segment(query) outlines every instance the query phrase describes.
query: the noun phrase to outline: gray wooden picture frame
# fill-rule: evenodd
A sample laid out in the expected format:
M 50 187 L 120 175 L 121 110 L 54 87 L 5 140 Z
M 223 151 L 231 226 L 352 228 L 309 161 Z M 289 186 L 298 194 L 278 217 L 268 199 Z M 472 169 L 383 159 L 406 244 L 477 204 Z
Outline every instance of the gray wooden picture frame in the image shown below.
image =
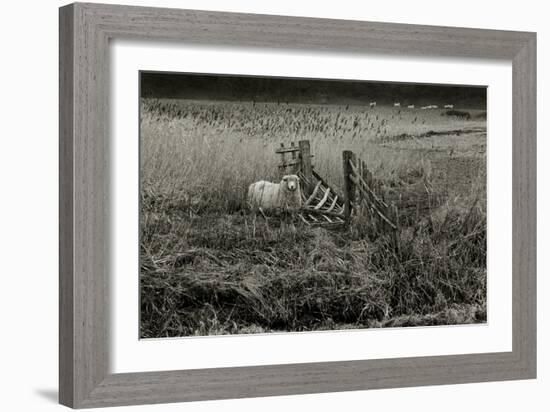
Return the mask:
M 536 33 L 305 18 L 77 3 L 60 8 L 60 204 L 59 395 L 61 403 L 74 408 L 283 395 L 398 387 L 536 378 Z M 108 321 L 108 239 L 106 207 L 108 202 L 109 40 L 121 38 L 271 48 L 352 52 L 506 59 L 513 64 L 513 348 L 511 352 L 314 363 L 119 374 L 109 374 Z

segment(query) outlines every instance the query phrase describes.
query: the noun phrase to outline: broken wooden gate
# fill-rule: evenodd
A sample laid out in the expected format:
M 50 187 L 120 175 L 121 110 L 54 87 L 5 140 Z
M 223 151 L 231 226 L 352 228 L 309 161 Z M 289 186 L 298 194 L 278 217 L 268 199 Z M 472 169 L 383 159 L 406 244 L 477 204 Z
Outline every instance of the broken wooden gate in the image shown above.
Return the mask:
M 362 208 L 361 212 L 367 212 L 368 218 L 373 228 L 377 233 L 386 232 L 390 231 L 395 248 L 399 250 L 399 243 L 398 238 L 400 230 L 399 223 L 399 215 L 397 207 L 393 203 L 389 204 L 380 195 L 376 193 L 374 181 L 372 174 L 368 169 L 366 163 L 359 158 L 356 154 L 350 151 L 344 151 L 342 156 L 343 160 L 344 182 L 344 194 L 345 198 L 344 213 L 346 220 L 349 221 L 354 211 L 357 212 Z
M 303 205 L 301 209 L 298 213 L 299 218 L 307 225 L 334 228 L 339 227 L 345 224 L 344 207 L 344 198 L 340 195 L 314 170 L 311 159 L 313 157 L 310 152 L 310 145 L 308 140 L 303 140 L 298 143 L 298 147 L 292 141 L 289 147 L 285 147 L 283 143 L 275 152 L 281 156 L 280 162 L 278 166 L 280 179 L 284 174 L 296 174 L 300 178 L 301 184 Z
M 311 160 L 310 145 L 308 140 L 300 140 L 297 147 L 293 141 L 287 148 L 282 142 L 276 152 L 280 157 L 280 162 L 278 166 L 280 179 L 284 174 L 297 174 L 301 181 L 303 205 L 298 214 L 299 218 L 306 224 L 311 226 L 340 227 L 350 222 L 353 215 L 362 208 L 366 208 L 370 220 L 378 232 L 391 230 L 397 247 L 397 236 L 399 228 L 399 217 L 395 204 L 388 205 L 381 196 L 376 193 L 373 176 L 363 161 L 350 151 L 343 151 L 344 194 L 340 194 L 322 177 L 315 170 Z

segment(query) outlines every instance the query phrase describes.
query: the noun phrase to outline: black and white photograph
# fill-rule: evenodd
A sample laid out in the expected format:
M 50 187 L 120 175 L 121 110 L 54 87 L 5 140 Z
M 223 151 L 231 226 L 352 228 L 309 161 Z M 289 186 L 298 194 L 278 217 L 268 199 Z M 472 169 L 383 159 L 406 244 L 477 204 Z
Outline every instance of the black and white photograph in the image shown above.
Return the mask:
M 487 88 L 480 86 L 244 76 L 140 71 L 140 338 L 154 338 L 238 334 L 274 333 L 487 323 L 487 219 L 486 184 Z
M 2 41 L 2 138 L 0 144 L 2 187 L 2 247 L 1 410 L 12 412 L 58 412 L 64 410 L 164 412 L 347 412 L 371 410 L 386 412 L 535 412 L 547 410 L 550 387 L 550 306 L 546 297 L 550 292 L 550 219 L 544 215 L 550 208 L 550 138 L 550 97 L 550 58 L 550 26 L 544 1 L 500 2 L 494 0 L 361 2 L 354 0 L 327 1 L 167 0 L 85 1 L 3 2 Z

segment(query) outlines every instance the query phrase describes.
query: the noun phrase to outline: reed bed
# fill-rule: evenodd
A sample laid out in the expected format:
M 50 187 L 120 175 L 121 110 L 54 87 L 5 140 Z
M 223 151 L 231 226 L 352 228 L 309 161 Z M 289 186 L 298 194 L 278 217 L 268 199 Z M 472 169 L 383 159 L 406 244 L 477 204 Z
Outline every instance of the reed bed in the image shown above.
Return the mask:
M 474 323 L 486 321 L 486 249 L 485 120 L 474 110 L 470 118 L 447 116 L 442 110 L 425 111 L 385 107 L 290 105 L 278 103 L 200 102 L 148 99 L 141 100 L 140 138 L 141 168 L 140 252 L 141 262 L 141 337 L 152 337 L 340 329 L 354 328 Z M 260 179 L 278 181 L 276 147 L 303 139 L 310 139 L 314 168 L 338 190 L 342 185 L 342 150 L 352 150 L 365 160 L 384 196 L 399 206 L 401 223 L 397 250 L 390 237 L 373 230 L 372 222 L 358 212 L 349 226 L 338 232 L 304 226 L 291 216 L 281 220 L 260 218 L 247 210 L 245 199 L 247 185 Z

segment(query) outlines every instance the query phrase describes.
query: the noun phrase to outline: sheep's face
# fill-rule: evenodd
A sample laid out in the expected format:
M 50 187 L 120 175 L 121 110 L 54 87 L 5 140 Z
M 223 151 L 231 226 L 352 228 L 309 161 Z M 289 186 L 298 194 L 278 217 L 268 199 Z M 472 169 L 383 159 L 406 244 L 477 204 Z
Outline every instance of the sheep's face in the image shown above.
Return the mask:
M 299 188 L 299 180 L 298 176 L 294 175 L 285 175 L 282 180 L 281 185 L 287 190 L 293 192 Z

